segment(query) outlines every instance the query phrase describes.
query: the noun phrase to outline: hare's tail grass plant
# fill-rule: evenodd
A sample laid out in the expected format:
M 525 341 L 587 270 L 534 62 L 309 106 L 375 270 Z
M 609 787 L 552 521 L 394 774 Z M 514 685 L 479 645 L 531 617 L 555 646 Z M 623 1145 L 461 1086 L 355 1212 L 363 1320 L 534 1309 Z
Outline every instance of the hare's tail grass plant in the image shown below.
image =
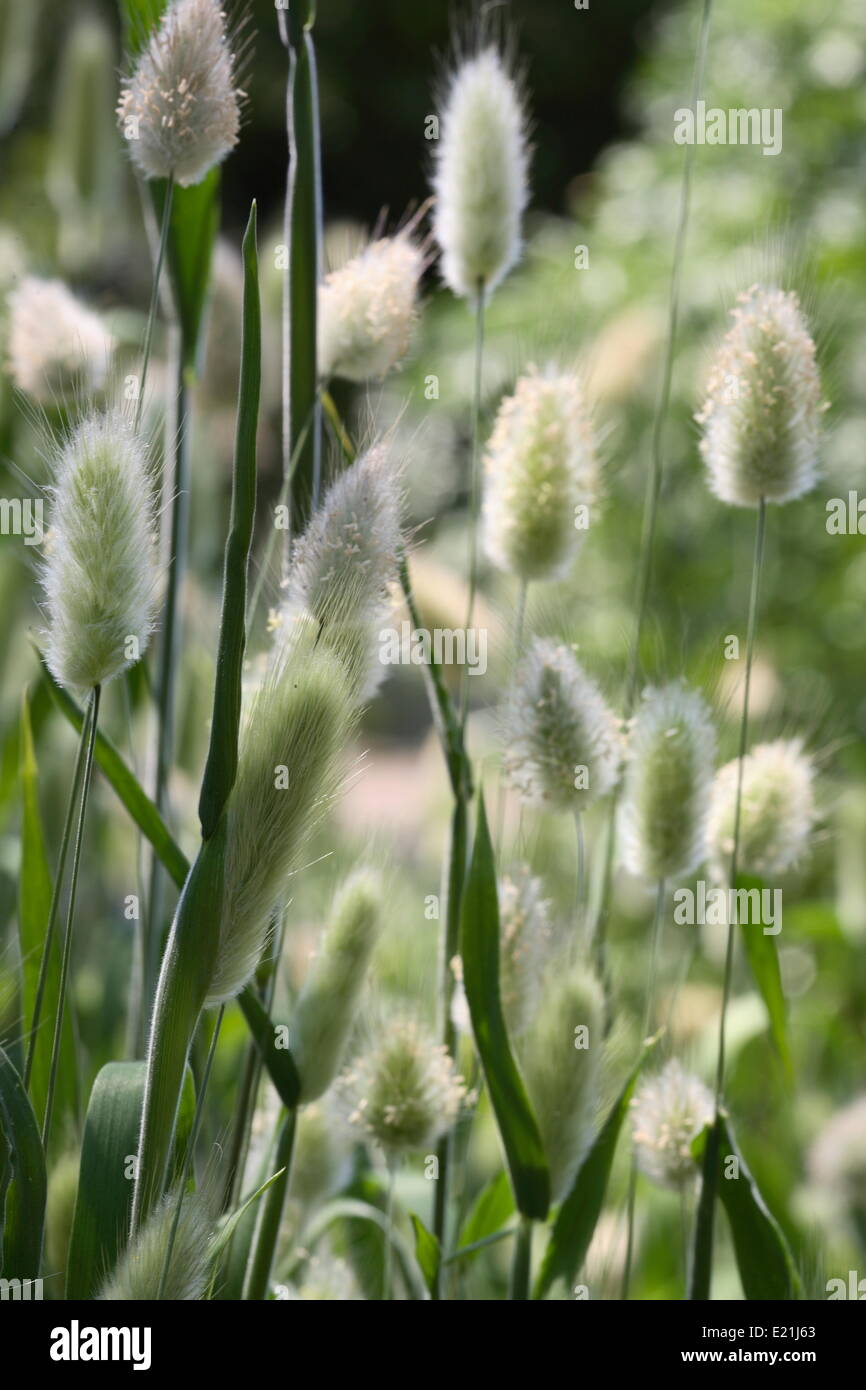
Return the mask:
M 61 963 L 61 978 L 43 1129 L 46 1150 L 50 1131 L 69 967 L 78 876 L 102 687 L 140 659 L 149 642 L 155 620 L 157 584 L 154 544 L 154 512 L 153 491 L 146 448 L 121 411 L 111 409 L 86 415 L 56 446 L 52 462 L 54 477 L 52 491 L 53 537 L 42 575 L 48 619 L 45 660 L 56 681 L 65 688 L 90 693 L 63 836 L 44 943 L 25 1073 L 29 1081 L 72 831 L 75 827 Z

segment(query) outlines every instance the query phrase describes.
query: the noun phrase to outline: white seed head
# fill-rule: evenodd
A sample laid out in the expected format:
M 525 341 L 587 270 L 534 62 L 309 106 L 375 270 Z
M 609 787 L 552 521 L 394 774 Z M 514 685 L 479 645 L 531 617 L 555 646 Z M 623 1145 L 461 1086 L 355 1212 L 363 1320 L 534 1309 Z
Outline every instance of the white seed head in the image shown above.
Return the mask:
M 568 569 L 586 529 L 577 527 L 579 507 L 591 508 L 598 496 L 599 472 L 589 415 L 580 381 L 574 374 L 542 374 L 533 368 L 517 382 L 514 393 L 502 400 L 485 455 L 485 485 L 483 509 L 483 539 L 486 552 L 495 565 L 525 581 L 558 578 Z
M 536 1015 L 543 978 L 544 967 L 554 943 L 549 900 L 545 899 L 541 880 L 523 867 L 513 876 L 507 875 L 500 879 L 498 889 L 500 924 L 500 995 L 509 1033 L 512 1038 L 520 1036 Z
M 621 740 L 617 722 L 595 683 L 585 673 L 570 649 L 549 639 L 534 637 L 516 676 L 514 689 L 504 714 L 504 766 L 507 776 L 526 802 L 562 810 L 582 811 L 594 800 L 605 795 L 616 784 L 621 754 Z
M 462 61 L 450 77 L 443 106 L 435 157 L 433 186 L 435 197 L 434 232 L 442 251 L 442 275 L 457 296 L 473 299 L 482 291 L 489 295 L 520 257 L 521 245 L 521 220 L 528 198 L 528 155 L 525 112 L 518 88 L 496 47 L 490 46 Z
M 377 632 L 391 605 L 389 587 L 397 577 L 397 556 L 401 544 L 399 479 L 389 465 L 386 450 L 381 446 L 370 449 L 336 479 L 296 546 L 280 621 L 279 640 L 284 640 L 301 621 L 314 625 L 320 645 L 335 653 L 352 674 L 359 702 L 373 694 L 385 670 L 378 658 Z
M 324 650 L 299 640 L 283 652 L 251 699 L 241 732 L 237 776 L 228 807 L 225 890 L 217 959 L 208 994 L 207 1004 L 223 1003 L 241 991 L 256 968 L 269 936 L 271 915 L 308 836 L 334 792 L 340 777 L 339 759 L 354 720 L 345 673 L 336 659 Z
M 731 314 L 733 323 L 712 366 L 705 405 L 697 418 L 702 427 L 701 453 L 708 469 L 710 489 L 722 500 L 735 505 L 757 506 L 761 499 L 781 504 L 804 495 L 814 487 L 818 477 L 821 416 L 824 408 L 814 344 L 796 294 L 756 285 L 741 295 Z
M 708 708 L 700 694 L 678 681 L 645 691 L 628 739 L 622 821 L 624 860 L 629 871 L 653 881 L 688 874 L 702 863 L 706 856 L 706 830 L 715 753 L 715 733 Z
M 314 1254 L 306 1264 L 302 1281 L 298 1284 L 287 1286 L 284 1297 L 289 1301 L 362 1301 L 363 1297 L 351 1266 L 343 1259 Z
M 301 1082 L 301 1101 L 318 1099 L 329 1087 L 341 1064 L 354 1023 L 371 956 L 379 933 L 384 892 L 383 884 L 375 873 L 363 869 L 355 872 L 343 884 L 333 905 L 330 922 L 317 957 L 312 965 L 293 1013 L 291 1031 L 291 1050 Z
M 124 83 L 118 109 L 118 122 L 127 140 L 131 158 L 146 179 L 173 177 L 183 187 L 199 183 L 212 167 L 221 162 L 237 143 L 240 125 L 240 92 L 236 84 L 234 57 L 228 39 L 225 14 L 216 0 L 172 0 L 137 62 L 132 74 Z
M 307 1207 L 337 1191 L 350 1180 L 352 1169 L 351 1157 L 341 1127 L 327 1102 L 306 1104 L 299 1112 L 289 1182 L 289 1195 L 291 1199 Z M 272 1123 L 268 1134 L 274 1131 Z
M 374 1142 L 391 1158 L 405 1152 L 429 1149 L 454 1124 L 465 1096 L 465 1086 L 445 1048 L 435 1043 L 415 1020 L 397 1020 L 390 1023 L 372 1050 L 353 1064 L 338 1078 L 337 1089 L 347 1111 L 350 1124 Z
M 827 1189 L 851 1207 L 866 1210 L 866 1093 L 834 1114 L 816 1139 L 810 1151 L 808 1165 L 811 1178 L 818 1185 Z
M 812 760 L 805 754 L 800 739 L 791 739 L 758 745 L 744 758 L 738 857 L 738 870 L 743 873 L 771 879 L 791 869 L 807 852 L 816 816 L 813 782 L 814 774 Z M 730 872 L 734 838 L 738 764 L 736 758 L 718 771 L 712 787 L 708 831 L 712 870 L 715 877 L 725 881 Z
M 552 1199 L 556 1202 L 566 1195 L 593 1138 L 595 1112 L 598 1099 L 604 1036 L 604 994 L 598 979 L 580 962 L 550 970 L 535 1021 L 521 1041 L 521 1064 L 540 1131 L 550 1171 Z
M 699 1078 L 688 1072 L 675 1059 L 668 1062 L 661 1072 L 642 1081 L 632 1102 L 632 1130 L 638 1164 L 643 1173 L 654 1182 L 665 1187 L 682 1190 L 696 1181 L 698 1169 L 690 1145 L 715 1114 L 712 1094 Z
M 401 363 L 408 349 L 415 320 L 418 286 L 424 264 L 423 252 L 407 230 L 395 236 L 376 240 L 338 269 L 328 274 L 319 290 L 318 313 L 318 366 L 321 377 L 338 376 L 358 383 L 382 378 Z
M 48 613 L 46 660 L 59 684 L 81 691 L 105 683 L 135 663 L 146 649 L 156 619 L 157 577 L 154 537 L 154 495 L 145 446 L 119 410 L 86 416 L 60 448 L 54 466 L 52 529 L 42 575 Z
M 105 383 L 114 342 L 99 317 L 78 300 L 61 281 L 26 275 L 8 295 L 8 357 L 10 374 L 15 385 L 42 404 L 53 404 L 58 400 L 81 399 L 101 390 Z
M 165 1260 L 176 1211 L 177 1193 L 163 1199 L 133 1239 L 97 1298 L 102 1301 L 156 1301 L 160 1296 Z M 185 1193 L 169 1262 L 162 1299 L 173 1301 L 197 1301 L 204 1298 L 210 1272 L 212 1226 L 202 1199 L 194 1193 Z

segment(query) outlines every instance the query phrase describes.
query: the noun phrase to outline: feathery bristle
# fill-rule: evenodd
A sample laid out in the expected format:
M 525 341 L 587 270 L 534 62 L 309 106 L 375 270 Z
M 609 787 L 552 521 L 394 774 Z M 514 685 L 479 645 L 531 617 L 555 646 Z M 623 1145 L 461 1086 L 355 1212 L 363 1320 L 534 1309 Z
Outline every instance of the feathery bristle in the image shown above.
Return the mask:
M 147 179 L 172 177 L 183 187 L 199 183 L 237 144 L 240 125 L 240 93 L 236 84 L 234 58 L 229 43 L 224 12 L 216 0 L 172 0 L 137 62 L 132 75 L 125 81 L 117 113 L 133 162 Z
M 408 348 L 415 320 L 418 285 L 424 266 L 424 254 L 407 230 L 393 237 L 380 238 L 326 277 L 319 291 L 318 324 L 318 367 L 322 378 L 334 376 L 357 382 L 380 379 L 400 364 Z
M 722 501 L 741 506 L 757 506 L 761 500 L 781 504 L 804 495 L 814 487 L 818 477 L 821 415 L 824 409 L 814 345 L 796 294 L 755 284 L 741 296 L 731 314 L 733 323 L 717 356 L 708 382 L 706 403 L 697 418 L 702 427 L 701 453 L 708 469 L 710 487 Z
M 586 528 L 577 526 L 579 506 L 590 510 L 598 495 L 598 469 L 589 417 L 579 380 L 573 374 L 540 374 L 533 368 L 517 382 L 514 393 L 503 400 L 485 453 L 485 487 L 483 509 L 483 536 L 486 553 L 495 565 L 525 582 L 561 577 L 573 559 Z
M 698 1078 L 684 1069 L 679 1061 L 675 1059 L 668 1062 L 660 1073 L 642 1081 L 632 1102 L 633 1137 L 639 1167 L 652 1181 L 662 1186 L 680 1190 L 696 1181 L 698 1170 L 691 1148 L 692 1142 L 714 1115 L 713 1095 Z
M 119 410 L 89 415 L 78 425 L 60 449 L 56 460 L 51 529 L 42 576 L 49 617 L 46 660 L 58 683 L 79 691 L 102 685 L 135 663 L 146 649 L 154 625 L 157 601 L 157 577 L 154 540 L 154 499 L 145 446 Z
M 100 1301 L 155 1301 L 159 1299 L 167 1250 L 175 1217 L 178 1193 L 165 1196 L 135 1237 L 98 1295 Z M 202 1199 L 194 1193 L 185 1193 L 170 1255 L 162 1299 L 168 1301 L 197 1301 L 203 1299 L 207 1287 L 210 1269 L 212 1226 Z

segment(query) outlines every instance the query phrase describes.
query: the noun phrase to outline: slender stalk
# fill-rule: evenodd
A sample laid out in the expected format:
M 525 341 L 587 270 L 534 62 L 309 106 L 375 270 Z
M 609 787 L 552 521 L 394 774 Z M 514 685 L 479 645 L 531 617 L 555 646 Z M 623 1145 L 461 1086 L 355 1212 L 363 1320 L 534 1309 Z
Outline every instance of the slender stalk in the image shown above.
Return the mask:
M 89 723 L 80 801 L 70 875 L 70 884 L 67 905 L 57 1007 L 42 1134 L 43 1151 L 47 1154 L 48 1150 L 59 1061 L 71 951 L 78 877 L 88 796 L 92 773 L 94 751 L 101 693 L 101 689 L 98 685 L 93 688 L 90 699 L 88 717 Z
M 159 240 L 154 270 L 148 315 L 146 325 L 143 351 L 141 376 L 139 381 L 135 417 L 135 431 L 139 428 L 143 410 L 146 383 L 152 347 L 152 341 L 158 305 L 161 276 L 165 258 L 170 227 L 174 188 L 174 178 L 171 174 L 166 182 Z
M 656 899 L 651 942 L 649 982 L 645 1002 L 642 1035 L 642 1041 L 649 1035 L 654 1015 L 657 961 L 662 929 L 666 888 L 665 879 L 660 879 L 657 884 Z M 637 1172 L 636 1155 L 632 1149 L 628 1194 L 627 1217 L 627 1250 L 621 1288 L 621 1300 L 628 1300 L 633 1260 Z
M 519 589 L 514 628 L 513 641 L 506 694 L 506 700 L 509 698 L 520 657 L 522 647 L 528 596 L 528 581 L 522 578 Z M 506 790 L 504 782 L 500 775 L 497 796 L 494 843 L 498 857 L 503 849 L 504 820 L 505 812 Z
M 225 1005 L 220 1005 L 197 1097 L 193 1122 L 181 1172 L 177 1187 L 178 1194 L 162 1270 L 157 1297 L 158 1301 L 163 1301 L 174 1246 L 180 1218 L 186 1183 L 188 1178 L 204 1112 L 204 1103 L 224 1014 Z
M 653 424 L 650 465 L 646 484 L 634 606 L 635 620 L 628 661 L 623 710 L 625 720 L 629 719 L 633 711 L 639 685 L 641 644 L 650 598 L 654 547 L 658 514 L 658 505 L 664 479 L 664 440 L 670 402 L 673 368 L 680 314 L 681 286 L 690 209 L 695 145 L 687 145 L 685 149 L 669 291 L 667 332 L 661 382 Z M 617 812 L 620 792 L 617 788 L 611 797 L 600 907 L 595 936 L 595 954 L 603 979 L 608 980 L 606 937 L 611 903 Z M 691 104 L 694 108 L 703 88 L 713 0 L 704 0 L 692 78 Z
M 469 592 L 466 625 L 467 632 L 472 627 L 478 579 L 478 526 L 480 506 L 479 441 L 485 319 L 485 303 L 483 285 L 479 284 L 475 304 L 475 337 L 474 380 L 471 425 L 471 439 L 468 578 Z M 468 674 L 465 666 L 461 673 L 460 698 L 460 713 L 461 727 L 465 729 L 468 710 Z
M 386 1205 L 386 1214 L 387 1230 L 384 1245 L 383 1278 L 383 1286 L 382 1301 L 393 1301 L 393 1242 L 394 1206 L 397 1166 L 396 1160 L 388 1160 L 388 1183 Z
M 762 498 L 759 505 L 756 528 L 749 607 L 743 701 L 740 728 L 733 840 L 730 875 L 730 886 L 735 889 L 737 882 L 741 821 L 741 810 L 744 764 L 748 745 L 750 688 L 759 605 L 766 525 L 766 501 Z M 731 993 L 735 926 L 729 922 L 727 940 L 723 992 L 720 1021 L 715 1091 L 715 1108 L 717 1119 L 723 1097 L 726 1043 L 726 1016 Z
M 440 1038 L 449 1055 L 454 1056 L 456 1044 L 456 1032 L 452 1017 L 454 978 L 451 962 L 458 953 L 461 903 L 467 865 L 468 810 L 465 799 L 458 797 L 453 808 L 444 877 L 446 898 L 445 926 L 440 941 L 439 980 Z M 448 1204 L 452 1144 L 450 1133 L 440 1140 L 437 1148 L 438 1170 L 434 1206 L 434 1233 L 443 1249 L 446 1243 Z
M 177 672 L 181 647 L 181 595 L 187 564 L 189 521 L 190 447 L 188 412 L 189 387 L 182 353 L 178 352 L 176 360 L 176 409 L 172 474 L 170 480 L 170 544 L 165 605 L 161 636 L 156 693 L 157 709 L 157 737 L 154 788 L 154 802 L 162 815 L 166 812 L 169 776 L 174 749 Z M 164 897 L 164 875 L 157 857 L 153 856 L 151 864 L 145 955 L 144 1014 L 148 1012 L 159 959 L 160 934 Z
M 293 1109 L 284 1111 L 278 1138 L 276 1156 L 276 1171 L 282 1170 L 279 1178 L 269 1187 L 262 1200 L 263 1204 L 256 1231 L 243 1293 L 244 1300 L 262 1300 L 266 1298 L 288 1184 L 295 1136 L 297 1112 Z
M 574 817 L 576 840 L 576 870 L 575 893 L 575 924 L 577 929 L 581 931 L 587 905 L 587 883 L 585 862 L 586 858 L 583 819 L 580 810 L 575 810 Z
M 40 1025 L 54 936 L 65 877 L 66 865 L 76 807 L 78 805 L 89 738 L 89 730 L 92 706 L 89 704 L 82 724 L 72 782 L 66 811 L 41 960 L 23 1076 L 24 1088 L 28 1089 L 34 1062 L 37 1038 Z
M 517 1231 L 517 1237 L 512 1260 L 509 1296 L 511 1300 L 529 1300 L 533 1227 L 532 1219 L 521 1215 Z

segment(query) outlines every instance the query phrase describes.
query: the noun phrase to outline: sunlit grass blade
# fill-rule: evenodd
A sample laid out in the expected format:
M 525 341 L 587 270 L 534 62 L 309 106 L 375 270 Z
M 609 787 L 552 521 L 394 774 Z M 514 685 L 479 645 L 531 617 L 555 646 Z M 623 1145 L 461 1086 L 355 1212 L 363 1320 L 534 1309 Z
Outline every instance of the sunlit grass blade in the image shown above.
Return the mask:
M 518 1210 L 532 1220 L 545 1220 L 550 1198 L 549 1175 L 541 1138 L 528 1096 L 511 1052 L 501 1005 L 499 986 L 499 910 L 494 856 L 488 828 L 483 797 L 479 795 L 475 842 L 463 900 L 460 940 L 464 984 L 475 1038 L 504 1149 Z
M 428 1288 L 433 1296 L 438 1287 L 439 1273 L 441 1258 L 441 1248 L 438 1240 L 427 1228 L 418 1216 L 414 1212 L 411 1216 L 415 1237 L 415 1258 L 424 1276 Z
M 741 935 L 752 972 L 768 1012 L 772 1039 L 783 1065 L 786 1078 L 790 1083 L 793 1077 L 793 1066 L 788 1038 L 787 1006 L 782 987 L 776 936 L 765 932 L 762 926 L 753 917 L 752 921 L 741 921 Z M 763 880 L 754 877 L 738 874 L 737 889 L 761 893 L 764 888 Z

